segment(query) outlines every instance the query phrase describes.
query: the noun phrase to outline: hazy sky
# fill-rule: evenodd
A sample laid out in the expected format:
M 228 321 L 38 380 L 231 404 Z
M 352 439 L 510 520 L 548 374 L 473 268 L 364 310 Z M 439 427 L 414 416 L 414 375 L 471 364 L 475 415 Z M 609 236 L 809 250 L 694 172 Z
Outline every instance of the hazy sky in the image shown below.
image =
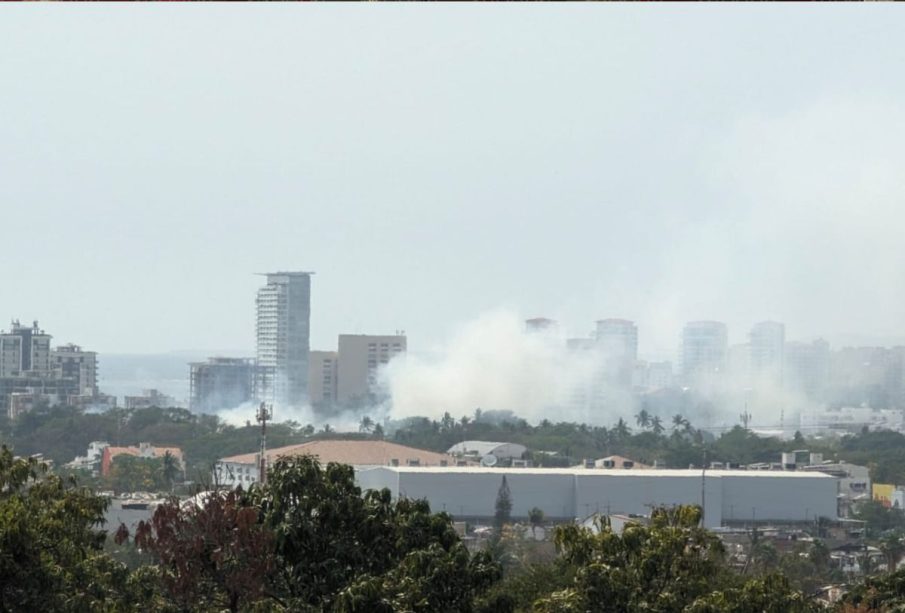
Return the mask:
M 499 308 L 557 318 L 577 336 L 589 331 L 595 319 L 616 316 L 638 321 L 642 354 L 669 356 L 676 346 L 682 321 L 710 318 L 728 321 L 732 341 L 741 341 L 753 321 L 784 320 L 789 338 L 825 336 L 835 343 L 903 340 L 905 323 L 905 13 L 884 4 L 815 6 L 401 5 L 246 5 L 70 6 L 34 4 L 0 8 L 0 327 L 10 318 L 37 319 L 60 343 L 73 341 L 103 352 L 253 348 L 255 272 L 277 269 L 314 270 L 312 345 L 329 349 L 338 333 L 408 332 L 412 349 L 430 350 L 464 323 Z

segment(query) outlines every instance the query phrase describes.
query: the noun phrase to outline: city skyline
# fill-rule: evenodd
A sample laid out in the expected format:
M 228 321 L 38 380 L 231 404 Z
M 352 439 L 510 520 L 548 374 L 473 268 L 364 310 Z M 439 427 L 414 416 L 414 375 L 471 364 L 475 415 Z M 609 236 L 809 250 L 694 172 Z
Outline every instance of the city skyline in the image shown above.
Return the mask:
M 109 14 L 92 5 L 50 18 L 12 6 L 0 26 L 0 76 L 7 85 L 0 106 L 0 186 L 6 229 L 0 275 L 4 280 L 2 317 L 38 318 L 62 340 L 84 343 L 102 354 L 254 348 L 254 272 L 281 268 L 316 270 L 311 346 L 324 347 L 337 334 L 407 330 L 415 352 L 442 345 L 457 327 L 498 308 L 554 318 L 576 329 L 605 316 L 636 321 L 641 355 L 673 353 L 678 329 L 688 320 L 719 319 L 738 332 L 763 319 L 786 322 L 791 338 L 827 337 L 833 345 L 903 342 L 905 302 L 902 192 L 905 83 L 888 75 L 905 48 L 896 21 L 840 5 L 814 12 L 794 5 L 763 11 L 667 7 L 653 15 L 627 6 L 590 6 L 582 17 L 566 7 L 499 9 L 435 6 L 417 14 L 387 9 L 338 19 L 316 6 L 303 22 L 286 18 L 289 7 L 275 6 L 243 16 L 228 6 L 184 12 L 176 29 L 166 11 Z

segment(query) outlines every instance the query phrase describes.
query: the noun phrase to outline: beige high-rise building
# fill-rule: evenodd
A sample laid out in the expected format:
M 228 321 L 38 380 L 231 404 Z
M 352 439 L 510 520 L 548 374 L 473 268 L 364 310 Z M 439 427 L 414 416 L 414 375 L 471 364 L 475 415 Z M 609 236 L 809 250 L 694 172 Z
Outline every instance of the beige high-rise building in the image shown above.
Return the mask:
M 85 351 L 75 343 L 62 346 L 56 347 L 51 354 L 52 365 L 58 372 L 60 376 L 77 380 L 78 384 L 78 394 L 84 396 L 94 396 L 98 394 L 97 385 L 97 352 Z
M 338 352 L 332 351 L 310 351 L 309 356 L 309 368 L 308 391 L 312 405 L 331 405 L 337 401 L 337 376 Z
M 376 391 L 378 371 L 389 363 L 391 359 L 405 352 L 407 348 L 406 336 L 399 334 L 387 336 L 363 335 L 340 335 L 338 343 L 337 390 L 337 402 L 344 404 L 367 401 Z

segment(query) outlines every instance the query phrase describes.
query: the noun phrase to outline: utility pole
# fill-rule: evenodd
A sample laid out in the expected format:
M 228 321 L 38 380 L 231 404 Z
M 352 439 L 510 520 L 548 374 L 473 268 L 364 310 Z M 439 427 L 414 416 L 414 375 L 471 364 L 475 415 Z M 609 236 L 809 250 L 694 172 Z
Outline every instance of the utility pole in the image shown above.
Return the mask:
M 265 402 L 261 402 L 258 409 L 256 417 L 261 424 L 260 468 L 259 483 L 264 484 L 266 479 L 266 424 L 267 420 L 272 418 L 272 404 L 269 409 Z

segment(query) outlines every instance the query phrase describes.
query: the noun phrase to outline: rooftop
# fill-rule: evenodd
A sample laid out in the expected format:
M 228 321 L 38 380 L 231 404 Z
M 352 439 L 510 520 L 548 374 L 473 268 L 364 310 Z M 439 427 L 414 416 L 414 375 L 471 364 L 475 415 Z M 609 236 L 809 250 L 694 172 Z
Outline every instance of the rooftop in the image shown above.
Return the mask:
M 309 276 L 315 274 L 313 271 L 276 271 L 278 272 L 256 273 L 256 275 L 263 276 L 275 275 L 288 276 L 294 276 L 298 277 L 303 276 Z
M 389 465 L 393 459 L 403 463 L 416 459 L 423 465 L 434 465 L 439 466 L 441 462 L 454 462 L 453 458 L 448 455 L 406 446 L 386 441 L 362 440 L 316 440 L 304 443 L 266 450 L 267 462 L 272 462 L 279 458 L 303 455 L 311 455 L 317 457 L 321 463 L 335 462 L 358 466 L 368 465 L 377 466 Z M 258 453 L 248 453 L 223 458 L 219 461 L 243 464 L 255 464 Z
M 528 475 L 564 475 L 587 476 L 601 475 L 631 478 L 666 477 L 692 477 L 701 478 L 703 472 L 699 469 L 649 469 L 638 471 L 621 469 L 579 468 L 522 468 L 467 466 L 422 466 L 418 467 L 406 466 L 392 467 L 388 466 L 383 468 L 401 473 L 485 474 Z M 706 470 L 706 477 L 736 477 L 806 479 L 833 479 L 834 477 L 823 473 L 809 472 L 783 471 L 710 470 Z
M 447 454 L 469 454 L 486 455 L 492 453 L 501 446 L 508 445 L 512 445 L 517 448 L 526 449 L 526 446 L 516 443 L 500 442 L 473 440 L 458 442 L 447 450 Z

